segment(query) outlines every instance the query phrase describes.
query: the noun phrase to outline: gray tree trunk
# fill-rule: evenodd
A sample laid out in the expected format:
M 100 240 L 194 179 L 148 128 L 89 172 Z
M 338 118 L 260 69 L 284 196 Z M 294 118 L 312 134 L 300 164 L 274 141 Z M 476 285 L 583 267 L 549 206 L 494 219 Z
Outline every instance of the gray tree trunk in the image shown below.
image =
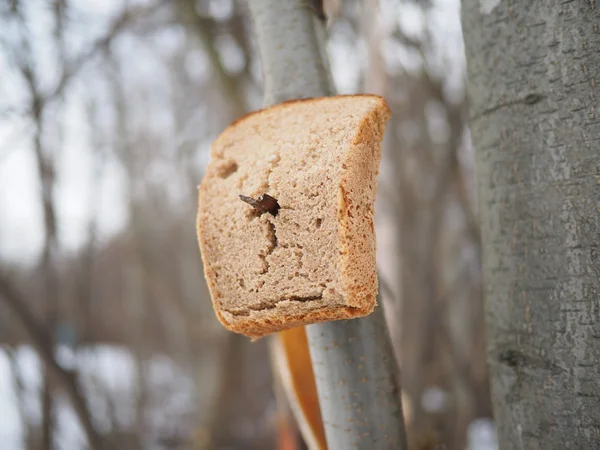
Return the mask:
M 363 449 L 367 450 L 406 449 L 406 442 L 400 395 L 398 368 L 381 305 L 371 315 L 365 318 L 311 325 L 306 327 L 328 447 L 332 450 Z M 322 42 L 323 26 L 319 23 L 313 8 L 317 2 L 302 0 L 251 0 L 249 4 L 253 19 L 262 63 L 265 90 L 264 101 L 266 106 L 292 99 L 331 95 L 335 92 Z
M 462 11 L 468 70 L 472 137 L 476 153 L 485 286 L 488 358 L 492 379 L 492 393 L 501 449 L 600 449 L 600 169 L 600 5 L 599 1 L 552 1 L 464 0 Z

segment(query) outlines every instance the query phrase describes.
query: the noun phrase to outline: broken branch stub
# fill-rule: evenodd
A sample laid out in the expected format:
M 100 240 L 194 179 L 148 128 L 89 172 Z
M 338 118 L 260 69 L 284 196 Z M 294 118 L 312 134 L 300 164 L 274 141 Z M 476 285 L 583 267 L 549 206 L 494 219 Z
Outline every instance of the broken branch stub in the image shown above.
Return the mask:
M 249 196 L 239 195 L 240 200 L 248 204 L 258 211 L 262 214 L 267 212 L 274 216 L 276 216 L 280 208 L 277 200 L 268 194 L 264 194 L 255 199 Z

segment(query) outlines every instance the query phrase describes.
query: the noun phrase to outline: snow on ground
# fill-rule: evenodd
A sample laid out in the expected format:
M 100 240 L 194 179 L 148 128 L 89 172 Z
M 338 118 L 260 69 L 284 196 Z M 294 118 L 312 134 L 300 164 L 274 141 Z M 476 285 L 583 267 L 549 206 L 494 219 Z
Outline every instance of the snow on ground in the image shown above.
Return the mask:
M 57 358 L 66 369 L 76 365 L 82 375 L 83 388 L 91 408 L 95 424 L 101 432 L 131 430 L 135 426 L 137 414 L 137 396 L 140 391 L 139 387 L 136 362 L 130 351 L 123 347 L 109 346 L 97 346 L 79 351 L 75 355 L 65 347 L 58 348 Z M 146 425 L 148 441 L 143 448 L 161 448 L 157 443 L 162 436 L 182 432 L 189 435 L 191 430 L 180 430 L 182 423 L 191 426 L 195 407 L 195 393 L 192 379 L 168 357 L 161 355 L 151 357 L 143 367 L 148 396 L 142 419 Z M 0 449 L 25 450 L 24 435 L 25 430 L 17 396 L 10 358 L 6 351 L 0 351 Z M 30 425 L 39 426 L 41 422 L 40 392 L 42 385 L 41 362 L 33 348 L 21 345 L 14 354 L 24 388 L 23 397 L 23 410 Z M 87 448 L 84 433 L 65 393 L 60 390 L 56 398 L 57 448 L 75 450 Z
M 498 450 L 498 440 L 494 423 L 493 421 L 487 418 L 480 418 L 473 421 L 469 426 L 467 433 L 467 450 Z

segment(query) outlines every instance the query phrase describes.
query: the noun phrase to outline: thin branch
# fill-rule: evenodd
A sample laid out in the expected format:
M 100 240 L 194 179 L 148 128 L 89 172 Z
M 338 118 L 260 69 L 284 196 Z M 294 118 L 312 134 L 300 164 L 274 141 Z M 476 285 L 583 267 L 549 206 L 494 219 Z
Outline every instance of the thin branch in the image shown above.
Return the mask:
M 379 282 L 380 290 L 383 291 L 381 294 L 382 297 L 384 293 L 387 294 L 390 300 L 391 301 L 397 304 L 399 301 L 396 294 L 388 281 L 383 276 L 379 276 Z
M 62 383 L 70 399 L 76 413 L 87 435 L 90 447 L 94 450 L 99 450 L 103 448 L 100 436 L 94 427 L 89 409 L 78 384 L 76 373 L 65 370 L 54 357 L 51 334 L 42 323 L 34 315 L 27 305 L 26 299 L 12 284 L 5 274 L 0 272 L 0 297 L 22 322 L 34 345 L 45 364 L 55 373 Z
M 214 36 L 210 36 L 210 19 L 206 19 L 198 15 L 195 9 L 195 1 L 191 0 L 178 0 L 175 2 L 179 19 L 193 31 L 200 41 L 205 51 L 211 66 L 216 72 L 218 81 L 221 85 L 222 90 L 229 99 L 233 109 L 233 114 L 236 118 L 242 115 L 246 112 L 246 102 L 239 82 L 236 78 L 228 74 L 223 64 L 214 44 Z
M 337 449 L 374 448 L 406 449 L 406 440 L 401 403 L 398 367 L 392 347 L 381 302 L 371 315 L 364 318 L 344 321 L 337 321 L 307 326 L 307 331 L 325 430 L 329 447 Z M 265 85 L 265 104 L 269 105 L 286 100 L 331 95 L 335 92 L 319 36 L 323 35 L 322 24 L 315 16 L 308 2 L 301 0 L 250 0 L 249 4 L 254 22 L 262 62 Z
M 44 102 L 47 103 L 61 96 L 71 80 L 78 74 L 91 59 L 103 51 L 107 50 L 115 39 L 130 25 L 137 20 L 148 17 L 157 11 L 166 4 L 166 0 L 161 0 L 149 6 L 137 7 L 126 10 L 121 14 L 109 25 L 108 30 L 104 36 L 96 40 L 89 48 L 89 49 L 81 54 L 65 67 L 63 74 L 52 91 L 44 95 Z
M 7 346 L 6 351 L 10 364 L 15 394 L 18 404 L 18 410 L 22 428 L 23 440 L 27 448 L 30 448 L 31 444 L 31 426 L 25 403 L 26 391 L 26 387 L 24 382 L 22 372 L 17 357 L 17 350 Z
M 33 55 L 33 46 L 35 42 L 27 26 L 22 4 L 18 4 L 16 15 L 23 31 L 21 41 L 22 52 L 20 62 L 20 70 L 28 90 L 30 101 L 30 109 L 35 128 L 33 139 L 33 145 L 41 188 L 41 205 L 43 216 L 45 237 L 41 259 L 41 264 L 43 279 L 46 322 L 48 327 L 53 330 L 56 321 L 58 297 L 58 278 L 53 260 L 58 248 L 56 217 L 53 197 L 55 180 L 54 162 L 52 156 L 45 151 L 42 139 L 44 126 L 43 115 L 45 103 L 38 86 L 38 82 L 35 71 L 35 63 Z M 54 435 L 53 410 L 53 393 L 52 378 L 48 375 L 49 365 L 45 363 L 43 372 L 42 407 L 42 449 L 49 450 L 53 447 Z M 46 344 L 53 349 L 53 335 L 49 334 Z M 60 7 L 55 12 L 60 13 Z

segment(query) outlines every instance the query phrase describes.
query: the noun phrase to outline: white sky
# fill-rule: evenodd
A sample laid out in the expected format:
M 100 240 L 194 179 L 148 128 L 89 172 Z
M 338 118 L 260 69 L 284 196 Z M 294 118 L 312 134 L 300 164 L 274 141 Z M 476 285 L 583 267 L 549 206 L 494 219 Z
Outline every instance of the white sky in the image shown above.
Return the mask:
M 30 262 L 36 258 L 43 241 L 43 233 L 39 183 L 31 138 L 34 127 L 16 116 L 10 120 L 0 120 L 0 259 L 18 260 Z M 60 239 L 66 249 L 74 249 L 81 244 L 89 215 L 91 168 L 91 151 L 87 137 L 87 125 L 81 101 L 67 101 L 67 106 L 64 110 L 66 126 L 63 145 L 58 156 L 57 166 L 58 180 L 56 194 L 56 203 L 58 210 Z M 120 3 L 118 0 L 79 0 L 71 2 L 75 9 L 82 12 L 82 16 L 74 18 L 74 23 L 80 23 L 68 37 L 68 53 L 77 53 L 86 48 L 95 36 L 102 34 L 103 28 Z M 30 22 L 39 50 L 35 55 L 43 66 L 43 77 L 40 83 L 43 87 L 53 86 L 57 78 L 56 68 L 52 58 L 52 51 L 43 44 L 49 23 L 47 15 L 42 13 L 38 0 L 36 7 L 28 10 Z M 113 232 L 124 224 L 124 211 L 118 200 L 122 195 L 121 180 L 113 166 L 103 183 L 103 196 L 110 205 L 103 205 L 106 212 L 101 231 L 106 234 Z M 0 98 L 12 105 L 24 105 L 19 99 L 20 86 L 18 79 L 6 77 L 12 70 L 4 58 L 0 58 L 0 72 L 3 76 L 3 82 L 0 87 Z

